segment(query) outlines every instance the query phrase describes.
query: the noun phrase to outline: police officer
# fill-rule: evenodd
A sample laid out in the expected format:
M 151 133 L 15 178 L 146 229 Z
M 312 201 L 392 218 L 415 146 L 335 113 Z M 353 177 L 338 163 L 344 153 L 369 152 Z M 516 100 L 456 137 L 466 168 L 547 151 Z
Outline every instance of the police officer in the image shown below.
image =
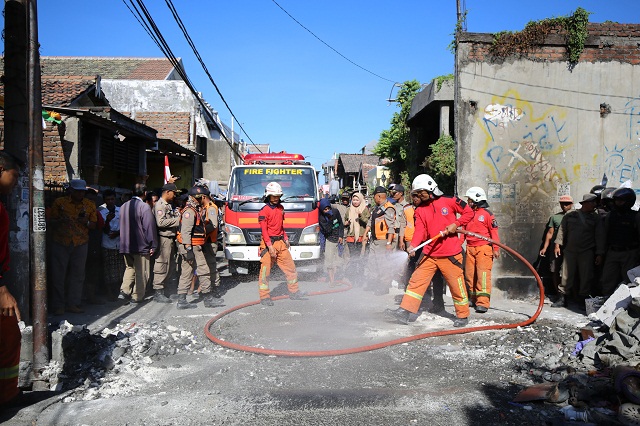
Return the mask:
M 211 285 L 211 271 L 215 269 L 215 259 L 210 247 L 206 242 L 205 222 L 202 211 L 204 207 L 205 197 L 209 192 L 206 187 L 196 185 L 189 190 L 189 197 L 181 215 L 180 230 L 176 238 L 178 242 L 178 252 L 181 256 L 181 266 L 182 270 L 179 281 L 177 309 L 188 309 L 197 305 L 187 302 L 186 296 L 190 288 L 193 275 L 195 270 L 200 284 L 200 289 L 205 307 L 215 307 L 223 305 L 224 300 L 213 295 Z
M 636 199 L 635 191 L 630 188 L 618 188 L 613 193 L 613 210 L 609 212 L 604 221 L 604 241 L 606 252 L 602 276 L 602 292 L 604 296 L 610 296 L 620 282 L 629 283 L 627 271 L 640 264 L 640 214 L 632 209 Z
M 404 251 L 406 246 L 405 241 L 405 232 L 407 225 L 407 219 L 405 209 L 409 209 L 413 210 L 413 206 L 405 200 L 405 188 L 400 184 L 395 184 L 390 191 L 390 197 L 395 201 L 394 207 L 396 211 L 396 222 L 395 229 L 397 238 L 398 248 Z
M 211 197 L 211 195 L 207 195 L 202 197 L 204 198 L 203 214 L 205 222 L 206 242 L 211 253 L 213 254 L 211 264 L 212 265 L 211 274 L 214 278 L 213 279 L 214 284 L 212 290 L 213 294 L 217 297 L 221 296 L 220 285 L 221 285 L 220 276 L 217 270 L 216 258 L 218 247 L 218 237 L 220 224 L 219 217 L 219 207 Z
M 395 227 L 396 219 L 396 212 L 393 205 L 387 199 L 387 191 L 383 186 L 377 186 L 374 191 L 374 199 L 375 205 L 372 210 L 370 222 L 367 226 L 363 240 L 363 246 L 369 241 L 369 255 L 367 269 L 368 276 L 370 283 L 363 289 L 368 290 L 373 290 L 375 295 L 383 295 L 389 293 L 389 286 L 391 279 L 387 270 L 388 266 L 384 258 L 385 254 L 394 248 Z
M 155 292 L 153 300 L 159 303 L 171 303 L 170 299 L 164 293 L 165 286 L 168 278 L 172 275 L 176 268 L 175 253 L 175 239 L 177 230 L 180 223 L 180 216 L 172 205 L 177 189 L 176 185 L 172 183 L 167 183 L 162 188 L 162 195 L 155 204 L 153 209 L 159 236 L 159 242 L 157 254 L 153 269 L 153 288 Z

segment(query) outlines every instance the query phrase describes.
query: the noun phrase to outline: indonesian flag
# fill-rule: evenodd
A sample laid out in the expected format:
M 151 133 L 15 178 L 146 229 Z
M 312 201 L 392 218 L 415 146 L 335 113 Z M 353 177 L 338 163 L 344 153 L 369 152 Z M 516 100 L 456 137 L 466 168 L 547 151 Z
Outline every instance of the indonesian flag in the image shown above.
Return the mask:
M 164 184 L 167 184 L 169 179 L 172 177 L 169 165 L 169 160 L 167 155 L 165 155 L 164 164 Z

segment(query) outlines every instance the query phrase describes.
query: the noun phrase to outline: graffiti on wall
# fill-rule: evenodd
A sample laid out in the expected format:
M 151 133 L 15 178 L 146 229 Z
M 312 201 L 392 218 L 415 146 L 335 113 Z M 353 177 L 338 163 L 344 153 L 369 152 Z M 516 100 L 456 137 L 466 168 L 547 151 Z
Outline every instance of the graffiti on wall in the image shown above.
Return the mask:
M 567 178 L 554 165 L 550 159 L 563 153 L 571 142 L 566 120 L 566 111 L 559 107 L 546 108 L 541 114 L 536 114 L 532 105 L 528 101 L 523 101 L 517 91 L 510 90 L 500 97 L 494 97 L 491 102 L 485 109 L 481 124 L 486 135 L 485 144 L 480 154 L 481 160 L 489 169 L 492 180 L 499 182 L 510 182 L 517 181 L 522 183 L 519 202 L 527 202 L 529 198 L 537 194 L 546 196 L 555 195 L 559 183 Z
M 609 186 L 619 186 L 630 179 L 636 187 L 640 181 L 640 98 L 634 98 L 626 103 L 624 109 L 624 113 L 627 117 L 626 134 L 627 140 L 623 142 L 617 141 L 605 141 L 605 172 L 609 179 Z

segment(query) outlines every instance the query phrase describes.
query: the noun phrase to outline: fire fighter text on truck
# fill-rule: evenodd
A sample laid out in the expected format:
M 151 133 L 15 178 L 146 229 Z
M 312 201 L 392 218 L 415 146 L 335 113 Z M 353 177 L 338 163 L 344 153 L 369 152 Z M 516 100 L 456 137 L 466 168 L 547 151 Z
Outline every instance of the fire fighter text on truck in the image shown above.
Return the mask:
M 261 231 L 258 221 L 258 212 L 264 206 L 263 197 L 265 188 L 268 183 L 274 181 L 279 183 L 283 190 L 282 203 L 285 210 L 284 227 L 291 245 L 291 253 L 299 271 L 315 271 L 317 260 L 320 256 L 320 249 L 318 235 L 318 190 L 316 173 L 313 167 L 299 154 L 282 153 L 250 154 L 245 155 L 244 165 L 234 167 L 231 173 L 227 198 L 227 207 L 225 213 L 225 256 L 229 262 L 230 273 L 247 273 L 251 265 L 256 271 L 259 266 L 259 246 L 261 238 Z

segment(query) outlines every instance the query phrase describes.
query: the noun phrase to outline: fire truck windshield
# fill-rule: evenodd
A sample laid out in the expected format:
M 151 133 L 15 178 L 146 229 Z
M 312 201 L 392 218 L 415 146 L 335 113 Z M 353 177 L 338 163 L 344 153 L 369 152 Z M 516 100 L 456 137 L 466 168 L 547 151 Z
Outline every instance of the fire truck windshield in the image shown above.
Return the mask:
M 253 165 L 236 167 L 232 172 L 228 194 L 228 201 L 243 201 L 259 199 L 264 195 L 266 185 L 270 182 L 276 182 L 281 185 L 283 192 L 283 201 L 299 202 L 304 201 L 317 201 L 317 195 L 316 176 L 313 167 L 297 166 L 287 166 Z

